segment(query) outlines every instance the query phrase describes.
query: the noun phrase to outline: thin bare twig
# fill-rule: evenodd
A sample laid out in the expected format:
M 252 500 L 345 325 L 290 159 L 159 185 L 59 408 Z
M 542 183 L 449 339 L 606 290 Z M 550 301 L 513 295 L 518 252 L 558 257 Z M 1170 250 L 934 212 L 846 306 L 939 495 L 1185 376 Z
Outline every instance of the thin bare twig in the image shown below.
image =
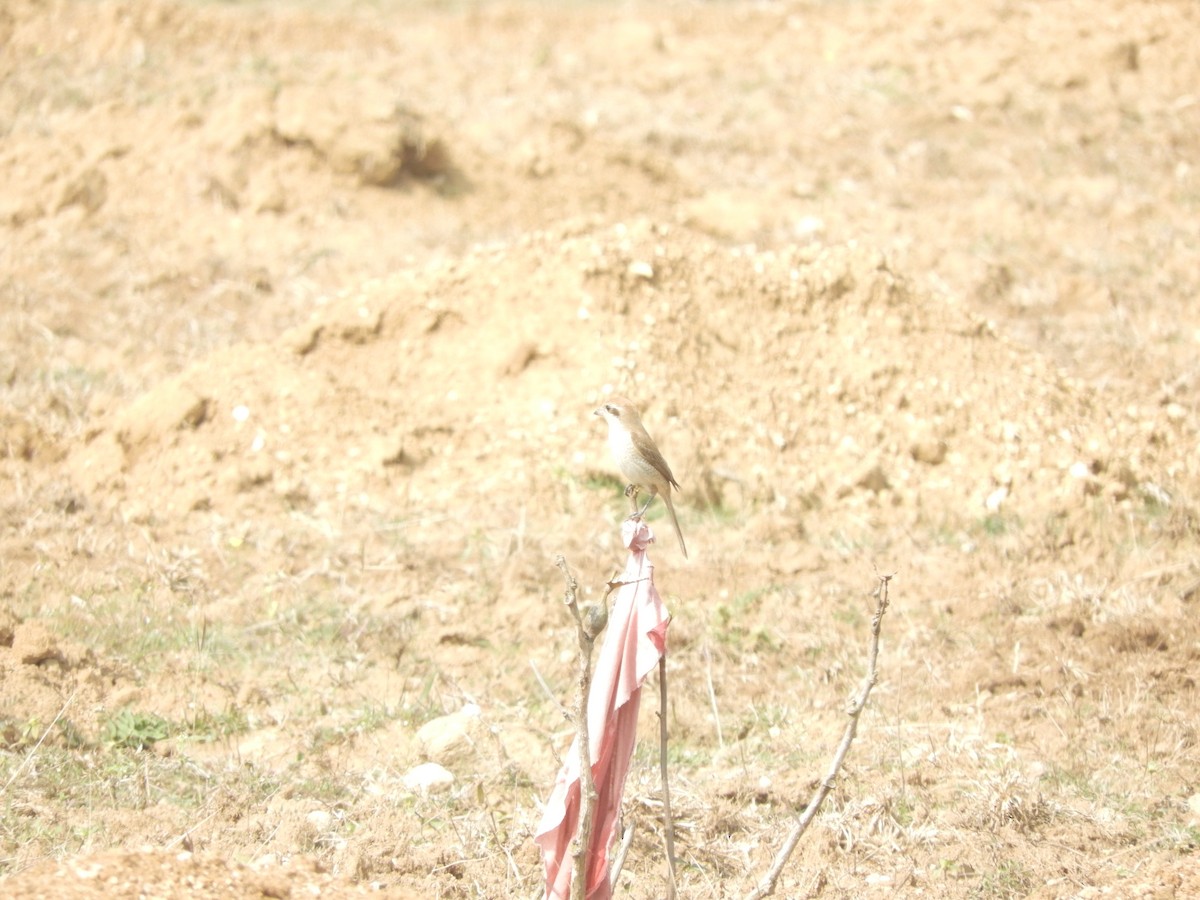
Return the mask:
M 867 672 L 859 689 L 847 708 L 848 722 L 829 769 L 776 856 L 771 868 L 753 891 L 747 896 L 747 900 L 759 900 L 774 893 L 775 887 L 783 869 L 801 838 L 815 817 L 825 798 L 834 786 L 844 760 L 855 737 L 860 716 L 877 681 L 877 665 L 882 619 L 888 607 L 888 585 L 893 575 L 880 575 L 876 595 L 876 608 L 872 621 L 867 660 Z
M 703 650 L 703 654 L 705 661 L 707 686 L 711 708 L 714 719 L 719 749 L 725 750 L 721 721 L 712 675 L 712 656 L 710 648 L 706 643 Z
M 78 692 L 77 686 L 67 698 L 53 720 L 48 724 L 35 744 L 29 751 L 25 758 L 13 772 L 8 780 L 0 790 L 0 794 L 5 793 L 31 762 L 54 727 L 64 715 Z
M 674 826 L 671 808 L 668 772 L 668 733 L 667 712 L 668 696 L 666 662 L 665 652 L 659 657 L 660 709 L 659 713 L 660 729 L 660 773 L 662 788 L 664 831 L 667 871 L 667 881 L 666 900 L 674 900 L 676 893 L 676 862 L 674 840 Z
M 618 880 L 634 835 L 634 824 L 630 823 L 625 829 L 621 842 L 611 868 L 610 877 L 610 884 L 615 886 Z
M 488 810 L 488 823 L 495 845 L 501 849 L 508 861 L 511 874 L 515 881 L 519 884 L 524 884 L 525 878 L 520 868 L 517 864 L 506 842 L 502 840 L 499 829 L 496 823 L 494 811 Z
M 570 719 L 570 712 L 565 708 L 555 695 L 537 667 L 536 663 L 530 659 L 530 666 L 534 674 L 536 679 L 542 688 L 546 696 L 553 705 L 558 708 L 565 719 Z

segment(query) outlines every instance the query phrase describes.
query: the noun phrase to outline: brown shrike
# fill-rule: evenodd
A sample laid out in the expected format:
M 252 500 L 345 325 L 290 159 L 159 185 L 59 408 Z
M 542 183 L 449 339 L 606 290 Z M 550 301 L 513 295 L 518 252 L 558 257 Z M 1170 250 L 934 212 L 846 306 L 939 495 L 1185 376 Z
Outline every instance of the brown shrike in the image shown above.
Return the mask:
M 637 408 L 623 398 L 614 397 L 593 412 L 607 421 L 609 445 L 621 473 L 630 483 L 626 491 L 627 496 L 641 488 L 649 492 L 650 497 L 636 515 L 643 515 L 656 495 L 662 495 L 683 554 L 687 559 L 687 550 L 672 502 L 672 488 L 680 488 L 667 463 L 643 425 Z

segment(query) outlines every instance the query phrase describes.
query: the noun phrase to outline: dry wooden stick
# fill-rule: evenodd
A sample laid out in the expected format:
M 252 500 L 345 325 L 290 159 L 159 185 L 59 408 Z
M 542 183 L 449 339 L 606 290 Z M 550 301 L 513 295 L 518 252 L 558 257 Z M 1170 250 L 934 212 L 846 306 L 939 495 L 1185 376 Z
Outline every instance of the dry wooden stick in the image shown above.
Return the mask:
M 572 900 L 586 900 L 588 873 L 588 856 L 591 840 L 596 793 L 590 757 L 590 741 L 588 727 L 588 701 L 592 674 L 591 667 L 594 638 L 603 629 L 602 614 L 591 608 L 581 611 L 577 601 L 578 585 L 563 556 L 559 555 L 554 562 L 563 573 L 566 584 L 564 601 L 576 622 L 579 647 L 579 678 L 575 708 L 580 772 L 580 820 L 572 851 L 573 869 L 571 892 Z
M 877 681 L 877 663 L 882 619 L 888 607 L 888 585 L 893 575 L 881 575 L 875 595 L 877 602 L 872 624 L 867 659 L 867 672 L 857 693 L 852 699 L 847 709 L 849 720 L 828 771 L 779 851 L 770 869 L 754 890 L 747 896 L 747 900 L 759 900 L 774 893 L 776 884 L 784 868 L 800 839 L 810 825 L 824 800 L 833 787 L 844 760 L 855 737 L 860 716 Z
M 668 696 L 666 662 L 665 652 L 659 657 L 660 709 L 659 713 L 660 727 L 660 775 L 662 786 L 664 833 L 667 869 L 666 900 L 673 900 L 676 896 L 676 862 L 674 840 L 674 826 L 671 808 L 668 772 L 668 734 L 667 711 Z

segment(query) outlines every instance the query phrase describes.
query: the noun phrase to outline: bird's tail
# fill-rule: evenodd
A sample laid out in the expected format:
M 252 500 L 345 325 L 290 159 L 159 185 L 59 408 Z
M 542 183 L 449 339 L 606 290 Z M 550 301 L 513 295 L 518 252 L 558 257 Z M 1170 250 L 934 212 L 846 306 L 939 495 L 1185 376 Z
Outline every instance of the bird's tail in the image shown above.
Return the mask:
M 670 489 L 661 494 L 667 507 L 669 515 L 680 545 L 681 550 L 685 558 L 689 558 L 686 546 L 677 518 L 672 499 Z

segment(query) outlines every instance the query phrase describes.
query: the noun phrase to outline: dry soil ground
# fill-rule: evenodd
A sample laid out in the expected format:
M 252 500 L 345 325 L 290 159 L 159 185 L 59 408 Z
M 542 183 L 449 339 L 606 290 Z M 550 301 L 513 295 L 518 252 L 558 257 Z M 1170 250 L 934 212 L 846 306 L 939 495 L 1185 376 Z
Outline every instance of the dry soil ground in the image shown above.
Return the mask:
M 417 896 L 533 897 L 541 874 L 531 835 L 571 731 L 533 672 L 568 697 L 574 639 L 553 557 L 564 553 L 594 598 L 617 564 L 621 500 L 592 407 L 612 389 L 634 396 L 684 486 L 680 508 L 693 559 L 682 561 L 668 531 L 655 556 L 671 609 L 672 759 L 685 897 L 740 897 L 753 885 L 830 756 L 861 671 L 875 572 L 895 572 L 879 683 L 842 780 L 787 871 L 782 897 L 1200 897 L 1200 622 L 1200 305 L 1200 6 L 1191 0 L 1008 0 L 751 3 L 401 3 L 6 0 L 0 13 L 0 888 L 5 897 Z M 656 747 L 648 738 L 637 753 L 627 809 L 638 834 L 620 882 L 626 897 L 661 896 Z M 425 795 L 404 776 L 432 755 L 456 776 L 452 786 Z M 466 737 L 446 750 L 416 732 L 448 713 Z

